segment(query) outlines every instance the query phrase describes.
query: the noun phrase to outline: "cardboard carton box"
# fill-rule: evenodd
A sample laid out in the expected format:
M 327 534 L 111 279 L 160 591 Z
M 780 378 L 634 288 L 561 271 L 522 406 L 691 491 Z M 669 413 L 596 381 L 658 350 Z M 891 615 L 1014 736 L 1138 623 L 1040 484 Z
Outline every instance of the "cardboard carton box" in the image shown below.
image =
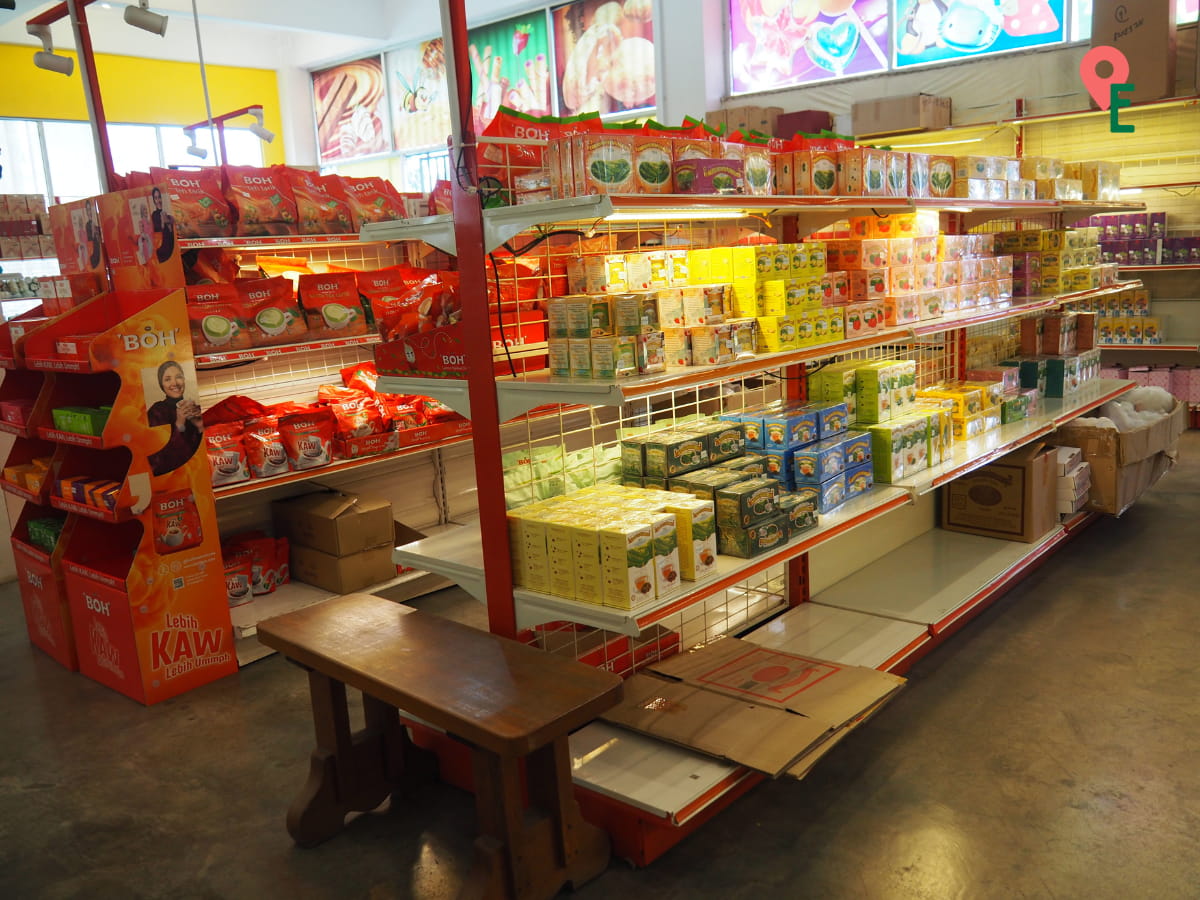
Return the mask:
M 856 136 L 941 129 L 950 126 L 952 104 L 950 97 L 938 97 L 927 94 L 918 94 L 902 97 L 890 97 L 856 103 L 852 107 L 852 128 Z
M 1097 0 L 1093 5 L 1091 46 L 1111 46 L 1122 52 L 1130 63 L 1130 72 L 1125 82 L 1135 85 L 1134 91 L 1124 95 L 1135 102 L 1149 101 L 1174 95 L 1176 64 L 1176 30 L 1173 4 L 1163 3 L 1128 4 L 1122 0 Z
M 343 557 L 382 546 L 392 547 L 394 532 L 391 503 L 387 501 L 362 495 L 328 491 L 310 494 L 275 502 L 273 508 L 276 535 L 289 538 L 293 548 L 297 545 L 319 551 L 334 557 Z
M 1171 414 L 1155 423 L 1123 433 L 1107 429 L 1090 428 L 1076 421 L 1059 428 L 1054 437 L 1055 444 L 1081 448 L 1083 459 L 1090 464 L 1091 484 L 1087 510 L 1119 515 L 1174 465 L 1178 438 L 1188 424 L 1188 409 L 1186 404 L 1178 401 Z
M 342 594 L 357 591 L 394 578 L 396 574 L 396 567 L 392 559 L 393 546 L 390 541 L 382 546 L 343 556 L 336 556 L 302 545 L 292 544 L 290 548 L 290 572 L 293 579 Z
M 832 742 L 894 696 L 904 682 L 901 678 L 866 668 L 813 659 L 758 646 L 733 638 L 727 638 L 646 666 L 648 674 L 636 675 L 626 682 L 624 702 L 601 716 L 612 723 L 776 776 L 786 772 L 800 778 Z
M 1035 442 L 1002 458 L 996 462 L 954 480 L 944 488 L 941 525 L 944 529 L 1031 543 L 1039 539 L 1057 523 L 1056 496 L 1057 454 L 1055 448 Z

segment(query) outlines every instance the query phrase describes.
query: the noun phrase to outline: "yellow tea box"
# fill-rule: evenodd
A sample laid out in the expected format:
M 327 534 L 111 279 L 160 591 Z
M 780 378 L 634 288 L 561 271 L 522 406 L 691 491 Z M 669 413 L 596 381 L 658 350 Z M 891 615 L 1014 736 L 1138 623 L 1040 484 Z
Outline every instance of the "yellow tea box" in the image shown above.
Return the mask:
M 629 377 L 638 373 L 635 336 L 610 336 L 612 337 L 593 338 L 591 342 L 591 378 L 609 380 Z
M 650 262 L 650 290 L 656 290 L 671 287 L 671 269 L 669 257 L 666 251 L 653 251 L 648 254 Z
M 569 351 L 569 340 L 550 339 L 547 345 L 548 351 L 548 367 L 552 375 L 562 377 L 569 377 L 572 373 Z
M 685 328 L 665 328 L 663 332 L 663 348 L 665 367 L 669 369 L 687 367 L 692 365 L 692 350 L 690 332 Z
M 658 305 L 655 297 L 647 293 L 629 293 L 613 295 L 611 303 L 614 333 L 618 335 L 634 335 L 648 333 L 658 330 Z
M 613 334 L 611 298 L 604 296 L 570 296 L 565 299 L 568 328 L 568 337 L 574 340 L 609 335 Z
M 733 249 L 728 247 L 716 247 L 709 250 L 709 272 L 711 281 L 717 283 L 731 282 L 733 278 Z
M 672 287 L 680 287 L 691 283 L 691 270 L 690 255 L 693 251 L 679 249 L 666 251 L 668 261 L 670 269 L 670 282 Z
M 809 262 L 808 271 L 811 276 L 818 276 L 824 273 L 827 267 L 827 260 L 828 246 L 826 242 L 822 241 L 806 241 L 804 245 L 808 247 Z
M 982 391 L 977 388 L 957 387 L 943 385 L 935 387 L 925 388 L 917 392 L 919 397 L 953 401 L 953 415 L 960 418 L 964 418 L 975 415 L 982 411 L 984 405 Z
M 660 598 L 668 596 L 678 591 L 682 584 L 680 559 L 678 545 L 677 520 L 673 512 L 661 512 L 653 515 L 650 520 L 652 528 L 654 552 L 654 568 L 656 587 L 656 596 Z
M 740 279 L 757 279 L 756 260 L 757 256 L 754 246 L 730 247 L 731 268 L 729 281 Z
M 782 279 L 759 280 L 758 286 L 757 313 L 762 316 L 780 316 L 786 314 L 786 282 Z
M 630 291 L 645 291 L 650 289 L 652 280 L 650 253 L 627 253 L 625 257 L 625 267 L 626 289 Z
M 735 278 L 732 283 L 732 315 L 740 317 L 750 317 L 759 315 L 757 281 L 752 278 Z
M 545 301 L 547 320 L 547 338 L 551 340 L 558 339 L 565 339 L 570 337 L 566 302 L 564 297 L 553 297 Z
M 683 299 L 684 288 L 659 289 L 654 295 L 658 324 L 663 328 L 684 327 L 686 323 Z
M 706 248 L 687 250 L 688 284 L 704 284 L 711 283 L 711 251 Z
M 844 310 L 838 306 L 834 308 L 829 308 L 825 310 L 829 329 L 829 342 L 835 342 L 845 339 L 845 323 Z
M 654 552 L 654 539 L 652 527 L 648 522 L 632 522 L 618 520 L 599 528 L 601 567 L 604 587 L 603 605 L 623 609 L 633 609 L 655 597 Z
M 908 426 L 902 418 L 868 426 L 867 431 L 871 434 L 873 471 L 874 481 L 884 483 L 895 483 L 905 477 L 905 439 L 909 432 Z
M 709 306 L 708 300 L 709 295 L 707 286 L 694 285 L 681 289 L 684 323 L 687 327 L 708 324 Z M 717 321 L 723 321 L 723 315 Z
M 752 478 L 717 490 L 715 495 L 718 526 L 744 528 L 771 516 L 777 512 L 777 499 L 779 492 L 779 482 L 771 478 Z
M 600 558 L 600 542 L 599 533 L 594 521 L 574 523 L 570 528 L 573 559 L 576 567 L 575 578 L 575 600 L 602 605 L 604 592 L 604 581 Z
M 897 374 L 894 363 L 887 361 L 878 361 L 873 363 L 859 364 L 855 370 L 857 400 L 856 415 L 858 421 L 864 423 L 875 423 L 887 421 L 893 414 Z
M 854 419 L 857 411 L 856 370 L 863 363 L 859 360 L 844 360 L 839 362 L 831 363 L 809 376 L 808 382 L 810 399 L 816 402 L 844 402 L 847 406 L 849 418 Z
M 775 247 L 771 245 L 756 245 L 754 249 L 755 255 L 755 271 L 756 279 L 761 280 L 774 277 L 775 265 Z
M 618 293 L 629 291 L 625 254 L 610 254 L 586 258 L 586 291 L 591 294 Z
M 592 359 L 591 340 L 570 340 L 568 344 L 569 351 L 570 377 L 591 378 L 592 374 L 591 365 Z
M 693 581 L 701 580 L 715 570 L 717 550 L 715 508 L 711 501 L 681 496 L 665 505 L 665 510 L 675 515 L 677 530 L 680 572 L 683 579 Z

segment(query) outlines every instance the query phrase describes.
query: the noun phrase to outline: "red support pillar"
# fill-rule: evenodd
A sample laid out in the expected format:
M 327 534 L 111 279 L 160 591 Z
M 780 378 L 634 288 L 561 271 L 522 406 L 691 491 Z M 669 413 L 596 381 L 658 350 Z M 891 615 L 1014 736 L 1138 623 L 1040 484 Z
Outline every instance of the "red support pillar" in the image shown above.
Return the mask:
M 467 29 L 464 0 L 443 0 L 443 22 L 452 78 L 452 115 L 455 119 L 457 144 L 451 147 L 451 184 L 463 318 L 464 345 L 469 359 L 468 383 L 470 392 L 473 439 L 489 627 L 493 633 L 515 638 L 516 630 L 511 559 L 507 531 L 500 428 L 487 291 L 487 257 L 485 252 L 482 207 L 476 187 L 476 150 L 471 107 L 471 68 L 467 53 Z
M 67 0 L 70 17 L 73 27 L 88 109 L 100 165 L 101 185 L 103 192 L 109 192 L 116 176 L 107 133 L 107 121 L 105 115 L 85 9 L 92 0 Z

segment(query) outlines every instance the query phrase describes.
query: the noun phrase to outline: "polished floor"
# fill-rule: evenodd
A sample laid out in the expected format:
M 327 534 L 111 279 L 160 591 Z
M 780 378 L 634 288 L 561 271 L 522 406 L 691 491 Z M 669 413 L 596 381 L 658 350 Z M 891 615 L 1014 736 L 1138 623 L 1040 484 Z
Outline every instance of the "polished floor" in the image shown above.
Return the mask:
M 1101 521 L 910 673 L 910 688 L 839 747 L 806 781 L 763 784 L 647 869 L 636 870 L 619 861 L 575 895 L 584 900 L 783 898 L 1200 898 L 1200 541 L 1200 433 L 1189 432 L 1182 443 L 1185 462 L 1122 519 Z M 453 898 L 470 857 L 471 797 L 440 784 L 426 789 L 419 805 L 360 818 L 338 837 L 313 851 L 293 848 L 283 828 L 283 811 L 305 776 L 311 738 L 304 676 L 276 656 L 223 681 L 148 710 L 61 668 L 28 646 L 14 590 L 0 588 L 0 898 Z

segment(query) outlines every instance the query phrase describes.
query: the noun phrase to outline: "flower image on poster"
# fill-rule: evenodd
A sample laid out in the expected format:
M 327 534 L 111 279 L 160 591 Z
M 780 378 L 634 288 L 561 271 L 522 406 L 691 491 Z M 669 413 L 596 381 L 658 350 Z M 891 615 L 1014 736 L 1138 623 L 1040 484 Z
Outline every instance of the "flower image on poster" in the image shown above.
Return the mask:
M 382 58 L 376 56 L 332 67 L 312 74 L 314 103 L 320 161 L 327 164 L 391 151 L 391 133 L 387 123 L 386 83 Z
M 478 134 L 490 123 L 501 105 L 534 116 L 550 115 L 551 110 L 548 25 L 544 9 L 531 13 L 472 29 L 468 33 L 468 47 L 472 70 L 472 109 L 475 129 Z
M 1062 42 L 1064 38 L 1064 0 L 894 0 L 894 58 L 896 68 L 969 58 L 983 54 L 1002 53 Z
M 884 71 L 888 68 L 888 0 L 730 0 L 730 68 L 732 93 L 746 93 L 802 85 L 848 76 Z
M 596 111 L 602 114 L 650 109 L 656 106 L 656 67 L 653 28 L 653 0 L 579 0 L 552 10 L 560 114 L 567 115 Z
M 388 51 L 385 56 L 384 64 L 389 82 L 394 147 L 399 150 L 435 145 L 444 146 L 451 131 L 451 124 L 443 41 L 441 37 Z

